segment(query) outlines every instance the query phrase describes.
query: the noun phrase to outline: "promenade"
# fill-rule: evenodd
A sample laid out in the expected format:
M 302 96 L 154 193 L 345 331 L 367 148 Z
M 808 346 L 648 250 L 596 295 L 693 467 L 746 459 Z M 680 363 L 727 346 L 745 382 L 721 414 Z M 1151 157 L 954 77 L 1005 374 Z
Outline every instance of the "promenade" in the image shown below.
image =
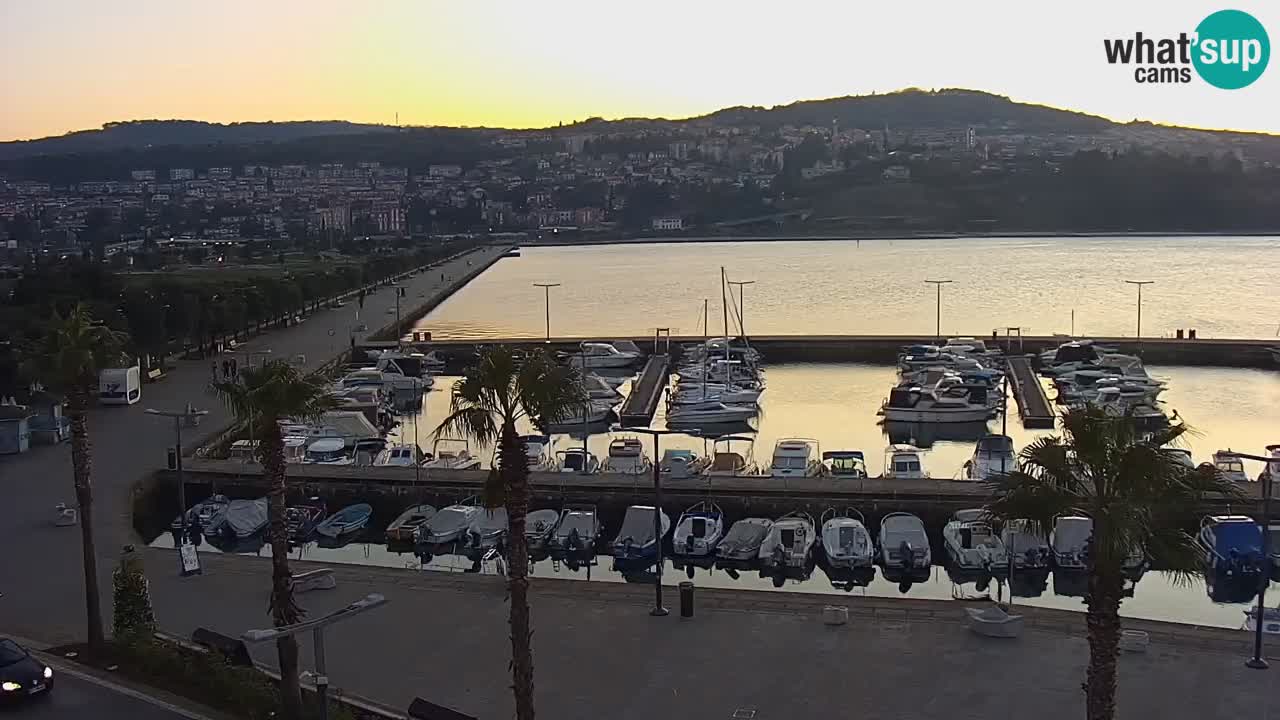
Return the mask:
M 83 586 L 79 529 L 53 527 L 54 506 L 60 502 L 75 506 L 69 442 L 58 446 L 33 448 L 27 454 L 0 457 L 0 489 L 5 494 L 0 506 L 0 547 L 6 548 L 0 561 L 0 630 L 52 643 L 84 639 Z M 174 444 L 173 421 L 144 414 L 146 408 L 180 410 L 190 403 L 209 412 L 198 429 L 184 431 L 184 444 L 190 447 L 229 424 L 229 414 L 205 391 L 210 378 L 210 360 L 179 361 L 161 382 L 143 385 L 143 401 L 131 406 L 95 407 L 88 416 L 93 447 L 94 516 L 105 623 L 110 626 L 111 575 L 122 544 L 135 542 L 130 519 L 129 489 L 136 480 L 166 464 L 166 450 Z M 263 334 L 218 359 L 233 357 L 243 366 L 247 352 L 271 351 L 270 357 L 284 359 L 305 355 L 305 366 L 313 370 L 347 347 L 347 331 L 355 322 L 356 301 L 352 300 L 341 309 L 325 309 L 308 316 L 303 323 Z M 502 253 L 506 248 L 484 247 L 401 281 L 407 292 L 401 301 L 403 314 L 450 288 L 460 279 Z M 369 330 L 355 334 L 357 343 L 395 318 L 386 311 L 396 305 L 393 293 L 385 288 L 367 298 L 360 319 Z
M 758 720 L 826 718 L 1057 720 L 1084 716 L 1081 684 L 1088 655 L 1081 614 L 1026 608 L 1031 627 L 1016 641 L 979 638 L 961 626 L 959 604 L 907 600 L 699 590 L 696 617 L 681 620 L 673 588 L 666 594 L 671 616 L 652 618 L 653 586 L 602 584 L 535 578 L 532 584 L 536 693 L 539 715 L 560 718 L 729 718 L 738 709 L 756 710 Z M 390 599 L 386 605 L 326 631 L 327 667 L 333 687 L 402 709 L 417 695 L 486 720 L 512 716 L 505 590 L 498 577 L 333 565 L 337 588 L 297 596 L 314 617 L 377 591 Z M 1246 633 L 1126 621 L 1126 626 L 1152 632 L 1148 653 L 1120 657 L 1120 718 L 1280 718 L 1280 693 L 1272 673 L 1249 670 L 1242 665 L 1250 639 Z M 145 557 L 158 622 L 168 631 L 185 634 L 202 625 L 232 636 L 265 625 L 270 562 L 265 558 L 204 555 L 204 575 L 183 579 L 172 570 L 173 550 L 147 549 Z M 848 605 L 849 624 L 830 628 L 819 620 L 823 604 Z M 252 650 L 257 660 L 274 666 L 273 648 L 265 645 Z M 312 666 L 311 647 L 304 643 L 303 663 Z M 296 570 L 322 566 L 297 562 Z

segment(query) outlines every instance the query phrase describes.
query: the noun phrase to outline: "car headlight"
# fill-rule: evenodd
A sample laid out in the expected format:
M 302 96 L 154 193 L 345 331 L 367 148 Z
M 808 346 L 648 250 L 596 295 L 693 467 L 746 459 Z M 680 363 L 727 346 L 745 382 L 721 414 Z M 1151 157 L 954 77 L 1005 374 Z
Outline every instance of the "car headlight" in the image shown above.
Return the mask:
M 44 678 L 48 679 L 52 678 L 53 674 L 53 668 L 46 666 L 44 669 L 43 674 Z
M 0 690 L 7 692 L 12 692 L 21 689 L 21 685 L 17 683 L 9 681 L 4 681 L 0 686 Z

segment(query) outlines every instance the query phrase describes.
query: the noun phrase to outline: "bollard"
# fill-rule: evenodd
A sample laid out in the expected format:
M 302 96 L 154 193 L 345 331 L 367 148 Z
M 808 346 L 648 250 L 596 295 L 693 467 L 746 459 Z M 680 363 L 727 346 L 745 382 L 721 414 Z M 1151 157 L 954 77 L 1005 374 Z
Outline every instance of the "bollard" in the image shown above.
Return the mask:
M 680 608 L 680 614 L 681 618 L 692 618 L 694 614 L 694 583 L 687 581 L 679 582 Z

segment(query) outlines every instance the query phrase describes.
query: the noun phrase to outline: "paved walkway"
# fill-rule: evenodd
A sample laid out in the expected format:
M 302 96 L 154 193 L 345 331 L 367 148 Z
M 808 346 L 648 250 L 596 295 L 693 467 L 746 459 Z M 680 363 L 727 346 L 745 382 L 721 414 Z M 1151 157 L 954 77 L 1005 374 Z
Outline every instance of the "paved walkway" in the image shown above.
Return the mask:
M 540 716 L 562 718 L 729 718 L 738 708 L 755 709 L 759 720 L 850 717 L 1049 720 L 1083 717 L 1082 683 L 1087 653 L 1079 614 L 1045 612 L 1018 641 L 979 639 L 960 626 L 958 606 L 869 599 L 771 595 L 742 591 L 701 592 L 697 617 L 682 621 L 674 611 L 666 618 L 649 617 L 653 587 L 534 579 L 533 604 L 537 704 Z M 313 617 L 377 591 L 391 600 L 387 605 L 333 627 L 325 634 L 329 675 L 335 687 L 404 709 L 416 694 L 483 719 L 512 717 L 505 591 L 498 577 L 333 565 L 339 586 L 298 596 Z M 1203 638 L 1154 638 L 1147 654 L 1121 657 L 1120 718 L 1280 718 L 1280 688 L 1272 674 L 1243 668 L 1246 634 L 1207 630 Z M 206 555 L 203 576 L 182 579 L 171 569 L 173 550 L 145 551 L 158 622 L 171 632 L 188 633 L 200 624 L 230 635 L 265 625 L 270 562 L 263 558 Z M 827 627 L 819 619 L 823 603 L 848 604 L 853 616 L 848 626 Z M 275 664 L 271 647 L 253 650 L 259 661 Z M 308 668 L 312 662 L 309 644 L 302 655 Z
M 80 640 L 84 634 L 83 591 L 79 529 L 53 527 L 53 507 L 60 502 L 75 505 L 69 443 L 53 447 L 38 447 L 22 455 L 0 457 L 0 549 L 0 630 L 53 643 Z M 105 621 L 110 626 L 110 575 L 122 544 L 134 541 L 129 514 L 129 491 L 133 483 L 166 463 L 166 451 L 174 442 L 172 421 L 145 415 L 144 408 L 181 409 L 189 402 L 210 412 L 198 432 L 215 433 L 229 423 L 228 413 L 204 392 L 210 378 L 209 361 L 180 361 L 163 382 L 144 385 L 142 402 L 134 405 L 95 408 L 89 418 L 93 450 L 94 512 Z M 354 322 L 355 301 L 343 308 L 316 312 L 299 325 L 263 334 L 243 346 L 246 351 L 273 350 L 272 356 L 287 358 L 305 354 L 307 367 L 316 368 L 347 346 L 347 328 Z M 406 289 L 403 311 L 441 291 L 504 250 L 487 247 L 402 281 Z M 385 311 L 395 303 L 392 292 L 385 288 L 367 299 L 361 319 L 372 331 L 395 320 Z M 195 432 L 184 433 L 184 444 L 192 445 Z M 244 363 L 244 355 L 237 352 L 238 361 Z M 358 342 L 368 333 L 358 333 Z

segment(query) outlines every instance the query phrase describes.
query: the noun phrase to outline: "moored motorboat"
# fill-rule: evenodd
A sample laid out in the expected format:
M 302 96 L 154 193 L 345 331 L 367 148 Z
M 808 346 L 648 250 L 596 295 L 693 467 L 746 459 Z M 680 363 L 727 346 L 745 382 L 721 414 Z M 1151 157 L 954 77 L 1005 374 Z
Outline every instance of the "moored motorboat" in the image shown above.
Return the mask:
M 1075 515 L 1057 517 L 1050 538 L 1055 569 L 1067 571 L 1081 571 L 1087 568 L 1087 550 L 1093 527 L 1093 520 L 1086 516 Z M 1122 567 L 1127 572 L 1133 572 L 1145 567 L 1146 561 L 1145 554 L 1141 548 L 1134 548 L 1127 554 Z
M 1223 478 L 1235 482 L 1249 482 L 1250 478 L 1244 468 L 1243 461 L 1228 448 L 1226 451 L 1220 450 L 1213 454 L 1212 459 L 1215 468 L 1222 474 Z
M 584 505 L 580 506 L 569 506 L 562 510 L 549 542 L 549 548 L 553 556 L 586 558 L 594 555 L 596 546 L 599 541 L 602 527 L 595 506 Z
M 266 528 L 268 521 L 268 501 L 266 497 L 250 500 L 232 500 L 227 506 L 225 513 L 225 521 L 221 527 L 221 536 L 238 539 L 244 539 L 262 532 Z
M 1038 570 L 1049 568 L 1053 550 L 1046 538 L 1041 534 L 1034 531 L 1030 522 L 1024 519 L 1014 519 L 1006 522 L 1001 533 L 1001 539 L 1011 560 L 1015 569 Z
M 833 508 L 823 513 L 821 533 L 818 539 L 829 566 L 838 569 L 868 568 L 873 566 L 876 554 L 874 542 L 861 513 L 855 510 L 838 511 Z
M 467 550 L 472 553 L 480 553 L 503 545 L 508 531 L 508 514 L 505 507 L 483 508 L 473 518 L 466 531 Z
M 881 521 L 879 533 L 878 554 L 882 565 L 887 571 L 891 569 L 903 571 L 909 573 L 928 570 L 931 565 L 931 550 L 928 537 L 922 521 L 914 515 L 902 512 L 896 512 L 886 515 Z
M 961 386 L 945 388 L 923 388 L 916 386 L 898 387 L 892 389 L 888 398 L 881 408 L 880 414 L 888 421 L 919 423 L 963 423 L 984 421 L 991 415 L 992 409 L 988 404 L 986 391 L 981 388 L 972 388 Z
M 721 424 L 743 422 L 752 418 L 759 414 L 759 409 L 753 405 L 730 405 L 717 400 L 704 400 L 691 403 L 671 405 L 667 411 L 666 417 L 668 424 L 692 425 L 697 424 Z
M 359 503 L 344 508 L 330 516 L 316 526 L 315 533 L 331 539 L 342 537 L 358 532 L 366 527 L 372 515 L 372 507 L 366 503 Z
M 716 548 L 722 538 L 725 528 L 724 515 L 718 505 L 705 501 L 696 504 L 682 513 L 673 532 L 673 553 L 676 557 L 699 558 L 714 556 Z
M 863 452 L 856 450 L 841 450 L 822 452 L 822 461 L 826 469 L 826 476 L 838 479 L 866 479 L 868 475 Z
M 713 452 L 710 464 L 703 473 L 710 477 L 733 477 L 755 475 L 759 472 L 753 457 L 754 439 L 748 436 L 738 435 L 724 435 L 713 440 Z M 746 447 L 740 450 L 735 449 L 735 445 Z
M 527 513 L 525 521 L 525 537 L 530 552 L 536 552 L 546 548 L 554 533 L 561 516 L 559 511 L 552 509 L 541 509 Z
M 961 477 L 966 480 L 977 481 L 986 481 L 994 479 L 1003 474 L 1017 470 L 1018 466 L 1012 439 L 1005 435 L 987 434 L 977 442 L 973 455 L 963 465 Z
M 809 564 L 813 547 L 816 541 L 815 525 L 811 516 L 802 512 L 792 512 L 774 521 L 760 547 L 758 557 L 762 568 L 778 570 L 790 568 L 803 568 Z
M 441 509 L 425 522 L 420 525 L 414 541 L 420 544 L 433 545 L 449 543 L 459 539 L 466 533 L 474 519 L 483 510 L 477 505 L 468 504 L 462 503 L 448 506 Z
M 415 538 L 419 528 L 436 514 L 437 510 L 432 504 L 419 504 L 408 507 L 385 529 L 385 537 L 390 542 L 412 542 Z
M 294 541 L 304 541 L 312 534 L 315 528 L 324 518 L 327 512 L 325 504 L 317 497 L 313 497 L 308 502 L 286 507 L 285 516 L 286 530 L 290 539 Z
M 717 562 L 736 563 L 751 563 L 758 559 L 760 549 L 774 521 L 766 518 L 746 518 L 734 522 L 716 548 Z
M 806 438 L 786 438 L 777 441 L 774 448 L 769 471 L 770 476 L 777 478 L 800 477 L 814 477 L 822 475 L 826 470 L 822 462 L 820 450 L 817 440 Z
M 903 444 L 895 444 L 886 449 L 886 459 L 884 473 L 884 479 L 921 479 L 928 478 L 929 474 L 925 471 L 923 463 L 923 451 L 911 445 Z
M 611 440 L 608 449 L 608 455 L 602 467 L 602 472 L 636 475 L 649 473 L 652 468 L 652 462 L 644 452 L 643 447 L 639 439 L 633 436 L 620 436 Z
M 1236 515 L 1205 516 L 1196 539 L 1207 571 L 1220 576 L 1237 578 L 1256 577 L 1269 572 L 1270 560 L 1263 555 L 1263 529 L 1252 517 Z
M 230 501 L 225 495 L 215 494 L 205 500 L 199 502 L 189 508 L 186 514 L 186 526 L 204 529 L 221 522 L 224 513 Z M 170 529 L 177 530 L 183 528 L 183 518 L 180 514 L 170 524 Z
M 620 368 L 632 365 L 639 361 L 643 355 L 638 349 L 619 349 L 620 342 L 611 343 L 603 342 L 584 342 L 580 344 L 579 352 L 568 354 L 567 358 L 572 365 L 582 368 Z
M 480 459 L 470 453 L 469 444 L 465 439 L 442 437 L 435 440 L 433 447 L 433 458 L 423 464 L 424 468 L 439 470 L 470 470 L 479 468 L 481 464 Z
M 351 465 L 355 462 L 353 455 L 348 452 L 346 442 L 343 438 L 331 437 L 313 440 L 307 447 L 303 462 L 310 464 L 335 465 Z
M 557 469 L 554 458 L 551 453 L 551 440 L 548 435 L 532 434 L 519 437 L 525 448 L 527 461 L 530 471 L 537 472 L 556 471 Z M 497 451 L 495 450 L 494 462 L 491 467 L 498 467 Z
M 599 470 L 599 461 L 594 454 L 581 447 L 569 447 L 556 452 L 556 465 L 559 472 L 568 473 L 593 474 Z
M 411 444 L 393 444 L 385 446 L 378 454 L 373 461 L 373 466 L 413 467 L 425 459 L 421 449 Z
M 945 548 L 952 565 L 959 570 L 968 571 L 979 570 L 989 572 L 1008 567 L 1008 556 L 1001 538 L 995 534 L 986 519 L 985 511 L 981 509 L 956 510 L 951 520 L 944 526 L 942 533 Z
M 699 477 L 709 465 L 708 459 L 698 455 L 688 449 L 666 449 L 658 466 L 665 480 L 680 480 Z
M 650 506 L 632 505 L 627 510 L 621 527 L 613 545 L 614 559 L 626 561 L 648 560 L 657 557 L 657 542 L 661 542 L 670 529 L 671 522 L 669 517 L 664 511 L 656 510 L 659 516 L 660 528 L 660 535 L 655 536 L 654 507 Z

